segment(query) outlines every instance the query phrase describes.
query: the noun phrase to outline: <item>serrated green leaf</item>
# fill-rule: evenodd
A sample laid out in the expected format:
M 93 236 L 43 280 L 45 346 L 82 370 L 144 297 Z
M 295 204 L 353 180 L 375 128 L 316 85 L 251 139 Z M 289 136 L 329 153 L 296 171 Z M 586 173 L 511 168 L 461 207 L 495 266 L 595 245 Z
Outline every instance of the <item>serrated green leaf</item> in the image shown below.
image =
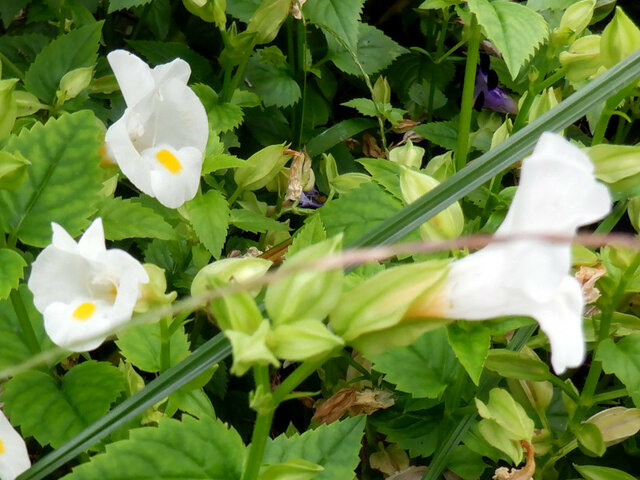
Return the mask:
M 191 81 L 207 82 L 210 78 L 214 76 L 214 71 L 210 61 L 208 59 L 194 51 L 187 44 L 176 42 L 168 42 L 145 40 L 128 40 L 127 42 L 134 50 L 140 54 L 151 64 L 155 65 L 167 63 L 177 58 L 181 58 L 188 62 L 192 70 Z
M 465 369 L 474 383 L 478 385 L 491 343 L 491 333 L 485 326 L 476 322 L 457 322 L 447 326 L 447 333 L 450 344 L 458 359 Z
M 362 159 L 357 159 L 358 163 L 362 164 L 371 175 L 375 181 L 382 186 L 398 200 L 402 200 L 402 194 L 400 186 L 400 169 L 398 164 L 386 159 L 378 158 L 364 158 Z
M 29 4 L 32 0 L 11 0 L 13 1 L 2 2 L 0 5 L 0 17 L 6 30 L 12 22 L 12 21 L 20 11 Z
M 161 215 L 131 199 L 123 199 L 118 197 L 105 199 L 100 208 L 97 215 L 102 217 L 106 240 L 119 240 L 129 238 L 157 238 L 163 240 L 169 240 L 176 239 L 176 234 L 172 226 L 163 219 Z
M 129 439 L 108 445 L 104 454 L 97 455 L 88 463 L 75 468 L 72 473 L 64 477 L 65 480 L 153 480 L 161 479 L 222 480 L 240 480 L 246 450 L 238 433 L 218 420 L 208 417 L 198 420 L 186 415 L 180 421 L 173 419 L 161 419 L 157 427 L 149 427 L 131 430 Z
M 25 180 L 30 162 L 19 154 L 11 154 L 5 151 L 0 151 L 0 189 L 15 190 L 19 188 L 23 182 Z
M 246 69 L 246 76 L 265 106 L 274 106 L 285 107 L 297 103 L 301 96 L 301 91 L 299 85 L 291 76 L 286 64 L 277 65 L 262 57 L 259 52 L 251 57 Z
M 116 343 L 121 350 L 122 355 L 131 363 L 141 370 L 148 372 L 159 372 L 161 369 L 161 343 L 162 341 L 160 323 L 145 324 L 132 327 L 120 334 Z M 170 361 L 171 366 L 175 365 L 189 354 L 189 341 L 184 331 L 184 327 L 181 326 L 174 331 L 169 341 Z
M 0 248 L 0 300 L 7 298 L 12 290 L 18 287 L 19 282 L 22 278 L 24 269 L 27 265 L 25 261 L 20 254 L 13 250 L 5 248 Z
M 92 67 L 96 62 L 103 21 L 83 26 L 57 38 L 41 50 L 25 74 L 24 82 L 27 90 L 37 96 L 46 103 L 52 103 L 58 90 L 60 81 L 67 72 L 84 67 Z
M 512 78 L 516 78 L 521 68 L 534 53 L 537 47 L 546 40 L 548 33 L 547 23 L 542 16 L 533 10 L 521 4 L 504 0 L 469 0 L 468 4 L 471 11 L 476 15 L 478 22 L 484 29 L 488 37 L 496 46 L 502 55 Z
M 9 299 L 0 300 L 0 368 L 5 368 L 17 365 L 30 359 L 35 352 L 31 351 L 12 304 Z M 35 335 L 40 350 L 44 351 L 55 346 L 44 332 L 43 320 L 41 315 L 35 308 L 33 301 L 33 296 L 24 283 L 18 287 L 18 292 L 26 309 L 28 318 Z
M 314 430 L 309 430 L 301 435 L 295 434 L 290 437 L 283 435 L 267 442 L 263 464 L 275 464 L 282 463 L 295 458 L 301 459 L 321 465 L 325 469 L 316 476 L 314 480 L 353 480 L 355 467 L 359 464 L 359 454 L 366 416 L 358 416 L 318 427 Z
M 442 147 L 448 150 L 455 150 L 457 142 L 458 125 L 452 121 L 445 121 L 441 122 L 434 122 L 418 125 L 412 129 L 418 134 L 433 143 Z
M 8 414 L 15 425 L 19 425 L 24 436 L 34 436 L 42 446 L 50 445 L 57 448 L 107 412 L 110 406 L 124 389 L 124 378 L 122 372 L 108 363 L 91 360 L 75 366 L 65 374 L 60 382 L 48 374 L 40 371 L 28 371 L 15 376 L 4 385 L 4 392 L 2 396 L 3 408 Z
M 310 140 L 307 145 L 307 152 L 312 158 L 329 150 L 336 145 L 350 137 L 354 136 L 363 131 L 376 126 L 376 122 L 370 119 L 357 118 L 344 120 L 325 130 L 317 136 Z
M 614 468 L 598 466 L 578 465 L 574 464 L 574 468 L 583 476 L 585 480 L 635 480 L 637 478 L 623 471 Z
M 462 3 L 462 0 L 426 0 L 417 8 L 422 9 L 437 9 L 446 8 Z
M 326 240 L 327 235 L 319 215 L 313 215 L 310 219 L 306 221 L 304 226 L 297 231 L 294 236 L 291 244 L 287 250 L 287 256 L 293 255 L 297 252 L 309 246 L 320 242 Z
M 395 444 L 402 449 L 407 450 L 411 458 L 421 456 L 426 458 L 434 452 L 438 442 L 438 428 L 442 418 L 439 413 L 423 410 L 419 411 L 405 412 L 396 407 L 377 412 L 375 416 L 370 417 L 370 421 L 377 430 L 387 436 L 386 440 Z
M 89 111 L 82 111 L 49 120 L 45 125 L 37 124 L 30 130 L 23 130 L 19 136 L 10 138 L 5 147 L 5 151 L 18 153 L 31 162 L 26 179 L 21 187 L 14 192 L 0 191 L 0 208 L 4 230 L 28 245 L 43 247 L 51 242 L 51 222 L 59 223 L 75 238 L 90 222 L 90 217 L 95 213 L 101 187 L 99 166 L 101 159 L 99 153 L 102 131 L 93 113 Z
M 640 370 L 640 332 L 636 332 L 622 339 L 616 343 L 610 338 L 601 342 L 596 352 L 595 359 L 601 362 L 604 371 L 608 374 L 615 374 L 626 387 L 636 407 L 640 406 L 640 376 L 638 373 Z
M 358 26 L 358 37 L 356 46 L 354 52 L 365 73 L 368 75 L 374 74 L 390 65 L 396 58 L 407 51 L 406 49 L 384 34 L 382 31 L 371 25 L 360 23 Z M 363 75 L 355 63 L 351 54 L 347 51 L 331 36 L 327 35 L 327 41 L 329 46 L 330 58 L 338 68 L 347 73 L 358 76 Z
M 402 208 L 402 203 L 386 192 L 381 187 L 374 183 L 364 183 L 357 188 L 326 204 L 319 212 L 322 221 L 329 237 L 344 232 L 344 242 L 349 243 Z
M 321 25 L 325 25 L 333 30 L 346 44 L 355 49 L 358 41 L 358 27 L 363 4 L 365 0 L 308 0 L 303 7 L 303 11 L 307 20 Z M 333 38 L 331 34 L 325 32 L 327 39 Z
M 226 234 L 230 220 L 229 215 L 229 207 L 226 199 L 217 190 L 210 190 L 203 195 L 198 195 L 193 199 L 186 203 L 185 207 L 189 215 L 190 220 L 195 232 L 199 239 L 215 259 L 219 259 L 226 240 Z
M 436 398 L 442 394 L 448 385 L 454 381 L 458 368 L 458 362 L 454 353 L 448 342 L 445 328 L 440 328 L 426 333 L 412 344 L 406 347 L 391 348 L 382 354 L 372 358 L 375 369 L 385 374 L 387 381 L 394 383 L 399 390 L 410 393 L 415 397 Z
M 231 130 L 235 128 L 241 124 L 243 120 L 243 112 L 241 107 L 235 104 L 229 103 L 220 103 L 219 97 L 211 87 L 202 84 L 198 84 L 191 87 L 202 102 L 205 108 L 210 128 L 215 132 L 223 132 Z
M 356 98 L 342 103 L 341 105 L 348 107 L 354 108 L 363 115 L 368 116 L 376 117 L 377 113 L 374 102 L 370 99 L 366 98 Z
M 170 395 L 168 401 L 165 412 L 168 416 L 172 416 L 178 410 L 185 412 L 198 418 L 208 417 L 215 418 L 215 412 L 213 407 L 211 401 L 202 388 L 188 389 L 186 387 L 177 390 Z
M 270 231 L 288 231 L 289 227 L 285 224 L 279 222 L 272 218 L 266 217 L 250 210 L 242 209 L 233 209 L 230 213 L 230 223 L 242 230 L 254 233 L 260 233 Z
M 30 34 L 13 35 L 5 34 L 0 37 L 0 50 L 17 68 L 18 72 L 4 67 L 2 74 L 2 78 L 18 78 L 18 73 L 26 71 L 37 55 L 50 41 L 50 38 L 40 33 L 28 33 Z
M 151 2 L 153 0 L 109 0 L 109 6 L 108 13 L 112 13 L 119 10 L 128 9 L 134 7 L 145 5 Z
M 447 468 L 463 478 L 480 478 L 487 466 L 483 460 L 482 455 L 472 451 L 471 449 L 463 445 L 460 445 L 453 451 L 448 463 Z

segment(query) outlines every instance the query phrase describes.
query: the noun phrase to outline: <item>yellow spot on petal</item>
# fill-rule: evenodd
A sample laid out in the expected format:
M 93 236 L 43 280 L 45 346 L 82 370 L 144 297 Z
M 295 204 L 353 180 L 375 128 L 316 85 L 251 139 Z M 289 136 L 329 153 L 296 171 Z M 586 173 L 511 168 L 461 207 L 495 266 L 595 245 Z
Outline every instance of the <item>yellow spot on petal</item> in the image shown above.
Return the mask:
M 164 149 L 157 152 L 156 157 L 160 164 L 166 168 L 170 173 L 176 174 L 180 172 L 183 168 L 180 162 L 176 156 L 169 151 Z
M 4 443 L 1 439 L 0 441 L 0 454 L 6 453 L 5 452 Z
M 78 306 L 73 312 L 72 317 L 76 319 L 81 321 L 85 321 L 89 319 L 93 314 L 95 312 L 96 308 L 95 304 L 91 302 L 85 302 Z

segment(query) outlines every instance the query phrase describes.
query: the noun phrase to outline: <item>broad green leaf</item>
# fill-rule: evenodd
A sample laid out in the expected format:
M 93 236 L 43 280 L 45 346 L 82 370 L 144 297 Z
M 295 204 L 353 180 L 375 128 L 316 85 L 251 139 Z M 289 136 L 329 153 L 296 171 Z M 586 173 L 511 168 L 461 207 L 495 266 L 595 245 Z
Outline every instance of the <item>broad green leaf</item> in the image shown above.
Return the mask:
M 246 69 L 246 76 L 265 106 L 274 106 L 285 107 L 297 103 L 301 96 L 301 91 L 299 85 L 291 76 L 286 63 L 277 64 L 263 54 L 266 48 L 251 57 Z
M 471 449 L 463 445 L 459 445 L 451 454 L 447 468 L 463 478 L 479 478 L 487 467 L 481 455 L 472 451 Z
M 467 372 L 474 383 L 478 385 L 491 343 L 491 335 L 489 330 L 483 325 L 478 322 L 459 322 L 448 325 L 447 330 L 448 339 L 456 356 Z
M 272 218 L 264 216 L 252 211 L 244 209 L 234 209 L 230 211 L 230 218 L 229 223 L 237 227 L 242 230 L 254 233 L 260 233 L 270 231 L 288 231 L 289 227 L 285 224 L 278 221 Z
M 2 78 L 18 78 L 18 75 L 27 70 L 39 52 L 50 42 L 50 38 L 40 33 L 28 33 L 30 34 L 13 35 L 5 34 L 0 37 L 0 50 L 10 62 L 12 62 L 18 71 L 11 68 L 7 68 L 6 64 L 3 65 Z
M 161 369 L 161 345 L 162 341 L 160 323 L 145 324 L 132 327 L 120 334 L 116 343 L 121 350 L 122 355 L 131 363 L 141 370 L 148 372 L 159 372 Z M 175 330 L 169 341 L 170 361 L 171 366 L 175 365 L 189 354 L 189 342 L 182 326 Z
M 447 8 L 451 6 L 456 5 L 463 2 L 460 0 L 426 0 L 417 8 L 424 9 L 436 9 Z
M 210 78 L 214 76 L 214 71 L 209 60 L 193 50 L 186 44 L 177 42 L 166 42 L 146 40 L 129 40 L 127 43 L 137 52 L 143 56 L 148 62 L 155 65 L 167 63 L 177 58 L 181 58 L 188 62 L 192 70 L 191 81 L 207 82 Z
M 412 344 L 406 347 L 397 347 L 388 350 L 384 353 L 372 358 L 376 370 L 385 374 L 386 380 L 397 385 L 398 390 L 410 393 L 415 397 L 437 398 L 443 393 L 447 386 L 455 380 L 458 364 L 454 352 L 448 343 L 446 331 L 443 327 L 426 333 Z
M 601 362 L 604 371 L 608 374 L 615 374 L 626 387 L 636 406 L 640 408 L 640 332 L 636 332 L 622 339 L 616 343 L 610 338 L 604 340 L 599 346 L 595 355 L 595 359 Z
M 377 113 L 374 102 L 370 99 L 366 98 L 355 98 L 341 104 L 341 105 L 354 108 L 363 115 L 367 116 L 376 117 Z
M 219 259 L 226 239 L 226 234 L 229 222 L 229 207 L 226 199 L 217 190 L 210 190 L 203 195 L 199 194 L 193 199 L 186 203 L 185 207 L 187 211 L 192 225 L 199 239 L 215 259 Z
M 367 129 L 376 127 L 376 122 L 370 119 L 358 118 L 344 120 L 325 130 L 317 136 L 310 140 L 307 145 L 307 152 L 312 158 L 326 152 L 336 145 L 350 137 L 354 136 Z
M 23 276 L 23 271 L 27 264 L 20 254 L 13 250 L 5 248 L 0 248 L 0 300 L 6 299 L 12 290 L 18 287 L 19 282 Z
M 0 20 L 1 18 L 5 29 L 9 27 L 13 20 L 19 12 L 31 2 L 31 0 L 8 0 L 10 1 L 0 2 Z
M 231 15 L 237 18 L 243 22 L 248 23 L 250 19 L 260 5 L 261 0 L 234 0 L 232 1 L 227 1 L 226 6 L 226 11 Z
M 60 81 L 67 72 L 84 67 L 92 67 L 96 62 L 103 21 L 83 26 L 57 38 L 41 50 L 25 75 L 24 81 L 26 89 L 37 96 L 46 103 L 52 103 L 58 90 Z
M 605 453 L 606 449 L 605 443 L 603 440 L 603 436 L 597 426 L 591 423 L 586 422 L 579 425 L 574 431 L 577 440 L 581 448 L 585 450 L 590 455 L 600 457 Z
M 407 450 L 412 458 L 420 456 L 427 457 L 433 454 L 438 442 L 438 430 L 442 416 L 433 411 L 425 410 L 406 412 L 396 406 L 376 413 L 376 414 L 368 419 L 378 431 L 386 435 L 386 440 L 395 444 L 402 449 Z
M 18 110 L 17 104 L 14 93 L 15 85 L 18 79 L 6 79 L 4 80 L 0 80 L 0 139 L 4 138 L 10 134 L 15 122 Z
M 327 238 L 326 232 L 319 215 L 315 215 L 306 221 L 304 226 L 297 231 L 294 236 L 291 244 L 287 250 L 287 257 L 294 255 L 297 252 L 311 245 L 321 242 Z
M 384 191 L 381 187 L 374 183 L 364 183 L 357 188 L 326 204 L 319 212 L 322 221 L 329 237 L 344 232 L 343 241 L 347 244 L 354 240 L 367 231 L 387 218 L 392 214 L 401 209 L 402 205 L 400 201 Z
M 24 332 L 14 310 L 12 303 L 9 299 L 0 300 L 0 368 L 5 368 L 17 365 L 30 359 L 35 352 L 31 351 Z M 55 346 L 45 333 L 41 314 L 34 307 L 32 294 L 24 283 L 18 287 L 18 291 L 26 310 L 30 324 L 35 334 L 39 349 L 44 351 Z
M 516 441 L 525 440 L 530 441 L 533 435 L 535 426 L 533 421 L 528 417 L 523 407 L 513 399 L 513 398 L 506 390 L 498 388 L 493 388 L 489 395 L 489 402 L 486 404 L 476 398 L 476 404 L 479 414 L 485 419 L 494 421 Z
M 306 19 L 312 22 L 329 27 L 334 32 L 349 46 L 355 49 L 358 41 L 358 29 L 361 12 L 364 0 L 308 0 L 303 7 L 303 12 Z M 328 39 L 333 37 L 330 33 L 325 32 Z
M 637 478 L 623 471 L 614 468 L 598 466 L 578 465 L 573 464 L 575 468 L 585 480 L 635 480 Z
M 243 113 L 240 106 L 230 103 L 221 103 L 219 98 L 215 91 L 207 85 L 198 84 L 191 87 L 202 102 L 206 110 L 210 128 L 215 132 L 223 132 L 234 129 L 242 123 L 243 117 Z
M 128 439 L 108 445 L 105 453 L 93 457 L 91 461 L 78 467 L 70 474 L 64 477 L 65 480 L 154 480 L 162 479 L 221 480 L 240 480 L 246 450 L 238 433 L 220 421 L 206 416 L 199 420 L 185 414 L 180 421 L 173 419 L 161 419 L 157 427 L 148 427 L 131 430 Z
M 550 377 L 549 366 L 536 357 L 528 355 L 523 352 L 517 352 L 506 349 L 494 349 L 489 351 L 485 361 L 485 367 L 505 378 L 509 378 L 532 381 L 545 381 Z
M 24 437 L 33 436 L 43 446 L 50 444 L 53 448 L 57 448 L 107 412 L 110 406 L 124 389 L 124 378 L 122 372 L 108 363 L 90 360 L 75 366 L 65 374 L 61 381 L 41 371 L 28 371 L 15 376 L 5 384 L 2 399 L 5 410 L 14 424 L 19 426 Z
M 476 15 L 478 22 L 484 29 L 488 37 L 495 45 L 502 55 L 512 78 L 516 78 L 521 68 L 533 54 L 538 46 L 545 41 L 548 35 L 548 29 L 545 19 L 535 11 L 521 4 L 504 0 L 469 0 L 468 4 L 471 11 Z
M 23 130 L 19 136 L 9 138 L 4 150 L 13 153 L 18 153 L 31 162 L 26 179 L 22 186 L 14 192 L 0 191 L 0 207 L 4 230 L 28 245 L 43 247 L 51 242 L 51 222 L 59 223 L 75 238 L 90 222 L 90 218 L 96 211 L 95 206 L 99 199 L 98 193 L 101 187 L 99 166 L 101 158 L 99 154 L 102 131 L 93 113 L 88 110 L 71 114 L 66 114 L 56 119 L 50 119 L 45 125 L 37 124 L 30 130 Z
M 355 467 L 359 464 L 359 454 L 366 416 L 358 416 L 318 427 L 314 430 L 309 430 L 301 435 L 295 434 L 289 437 L 283 435 L 268 441 L 263 460 L 263 464 L 271 465 L 285 462 L 292 459 L 302 459 L 322 466 L 325 469 L 316 476 L 314 480 L 353 480 Z
M 102 217 L 106 240 L 119 240 L 129 238 L 156 238 L 162 240 L 169 240 L 176 239 L 176 234 L 171 225 L 165 221 L 163 217 L 151 209 L 140 204 L 131 199 L 107 198 L 101 205 L 97 216 Z
M 0 151 L 0 189 L 11 190 L 17 190 L 22 184 L 26 177 L 30 162 L 19 154 L 11 154 L 5 151 Z
M 148 4 L 153 0 L 109 0 L 109 4 L 108 13 L 112 13 L 115 11 L 121 10 Z
M 177 390 L 170 395 L 168 401 L 165 412 L 169 416 L 173 416 L 176 410 L 182 411 L 199 418 L 207 417 L 215 418 L 215 412 L 213 407 L 211 401 L 202 388 L 188 389 L 186 387 Z
M 380 158 L 364 158 L 362 159 L 357 159 L 358 163 L 362 164 L 371 175 L 375 181 L 382 186 L 397 199 L 402 200 L 402 194 L 400 186 L 400 170 L 399 165 L 386 159 Z
M 396 58 L 407 51 L 406 49 L 384 34 L 382 31 L 371 25 L 362 23 L 358 25 L 358 37 L 356 46 L 354 52 L 365 73 L 368 75 L 374 74 L 390 65 Z M 330 58 L 338 68 L 347 73 L 361 77 L 362 73 L 355 63 L 351 54 L 347 51 L 331 36 L 327 35 L 327 41 L 329 46 Z
M 448 150 L 455 150 L 457 143 L 457 138 L 458 126 L 456 122 L 450 121 L 444 121 L 442 122 L 433 122 L 416 126 L 413 130 L 419 135 L 425 138 L 433 143 L 442 147 Z

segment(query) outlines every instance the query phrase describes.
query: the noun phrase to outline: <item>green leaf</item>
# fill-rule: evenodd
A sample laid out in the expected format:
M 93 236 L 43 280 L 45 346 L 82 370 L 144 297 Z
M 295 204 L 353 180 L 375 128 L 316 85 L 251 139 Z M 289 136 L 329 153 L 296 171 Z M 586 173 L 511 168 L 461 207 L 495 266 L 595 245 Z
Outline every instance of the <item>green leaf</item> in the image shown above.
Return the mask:
M 230 213 L 230 223 L 242 230 L 254 233 L 260 233 L 270 231 L 288 231 L 289 227 L 285 224 L 279 222 L 272 218 L 266 217 L 250 210 L 242 209 L 233 209 Z
M 140 204 L 131 199 L 106 198 L 96 215 L 102 217 L 106 240 L 120 240 L 128 238 L 155 238 L 163 240 L 172 240 L 177 238 L 173 227 L 165 221 L 163 217 L 151 209 Z
M 204 417 L 198 420 L 186 415 L 180 421 L 173 419 L 161 419 L 157 427 L 148 427 L 131 430 L 129 439 L 107 445 L 105 453 L 95 456 L 90 462 L 75 468 L 71 474 L 64 477 L 65 480 L 130 480 L 185 479 L 240 480 L 246 449 L 238 433 L 219 420 L 208 417 Z
M 294 236 L 291 244 L 287 250 L 287 257 L 294 255 L 297 252 L 307 247 L 320 242 L 326 240 L 327 235 L 319 215 L 313 215 L 310 219 L 306 221 L 304 226 L 297 231 Z
M 450 121 L 445 121 L 441 122 L 434 122 L 418 125 L 412 129 L 418 134 L 433 143 L 442 147 L 448 150 L 455 150 L 457 143 L 457 138 L 458 126 L 456 122 Z
M 13 190 L 17 190 L 22 184 L 26 177 L 30 163 L 19 154 L 11 154 L 5 151 L 0 151 L 0 189 Z
M 462 0 L 426 0 L 417 8 L 422 9 L 438 9 L 445 8 L 462 3 Z
M 307 145 L 307 152 L 312 158 L 326 152 L 341 142 L 361 132 L 370 128 L 376 127 L 376 122 L 369 119 L 359 118 L 355 118 L 342 121 L 325 130 L 317 136 L 310 140 Z
M 229 222 L 229 207 L 226 199 L 217 190 L 210 190 L 203 195 L 199 194 L 193 199 L 186 203 L 185 207 L 187 211 L 192 225 L 199 239 L 215 259 L 219 259 L 226 240 L 226 234 Z
M 449 459 L 449 463 L 447 468 L 463 478 L 480 478 L 487 466 L 483 460 L 482 455 L 474 452 L 469 448 L 463 445 L 459 445 L 452 453 Z
M 358 29 L 361 12 L 364 0 L 308 0 L 303 7 L 303 12 L 307 20 L 320 25 L 325 25 L 335 32 L 348 46 L 355 49 L 358 41 Z M 325 32 L 327 39 L 333 38 L 331 34 Z
M 5 384 L 2 397 L 4 411 L 9 415 L 13 423 L 20 426 L 22 434 L 26 437 L 33 435 L 42 446 L 50 444 L 53 448 L 57 448 L 107 412 L 110 406 L 124 389 L 124 377 L 119 370 L 108 363 L 91 360 L 75 366 L 65 374 L 60 382 L 48 374 L 40 371 L 28 371 L 15 376 Z
M 144 324 L 132 327 L 120 334 L 116 343 L 121 350 L 122 355 L 127 358 L 130 362 L 141 370 L 148 372 L 159 372 L 161 369 L 161 336 L 160 323 Z M 170 339 L 169 345 L 170 357 L 170 365 L 173 366 L 189 354 L 189 342 L 182 325 L 174 331 Z
M 202 388 L 188 389 L 185 387 L 174 392 L 169 396 L 168 403 L 164 413 L 171 417 L 176 410 L 180 410 L 198 418 L 208 417 L 215 418 L 215 412 L 213 407 L 211 401 Z
M 100 154 L 102 131 L 93 113 L 88 110 L 71 114 L 66 114 L 56 119 L 50 119 L 45 125 L 37 124 L 30 130 L 23 129 L 19 136 L 10 137 L 5 147 L 5 151 L 18 153 L 31 162 L 26 179 L 22 186 L 14 192 L 0 191 L 0 208 L 4 230 L 28 245 L 43 247 L 51 242 L 51 222 L 59 223 L 75 238 L 90 222 L 90 218 L 96 211 L 95 206 L 99 199 L 98 193 L 101 187 Z
M 354 108 L 363 115 L 367 116 L 376 117 L 377 113 L 374 102 L 370 99 L 366 98 L 356 98 L 342 103 L 341 105 Z
M 585 450 L 587 454 L 600 457 L 605 453 L 606 448 L 601 431 L 595 424 L 586 422 L 581 424 L 575 429 L 574 433 L 581 448 Z
M 599 466 L 575 465 L 574 463 L 574 468 L 583 476 L 585 480 L 635 480 L 637 478 L 623 471 L 612 468 Z
M 354 52 L 365 73 L 368 75 L 374 74 L 390 65 L 396 58 L 407 51 L 397 43 L 374 26 L 362 23 L 358 25 L 358 38 L 356 47 Z M 355 63 L 351 54 L 347 51 L 331 36 L 327 36 L 330 58 L 338 68 L 347 73 L 361 77 L 362 73 Z
M 530 356 L 522 352 L 517 352 L 506 349 L 493 349 L 489 351 L 485 361 L 485 368 L 494 372 L 505 378 L 509 378 L 532 381 L 545 381 L 551 376 L 548 365 L 541 361 L 539 358 Z
M 243 112 L 240 106 L 230 103 L 220 103 L 219 97 L 213 89 L 207 85 L 201 84 L 196 84 L 191 87 L 202 102 L 206 110 L 210 128 L 215 132 L 223 132 L 234 129 L 242 123 L 243 119 Z
M 491 343 L 491 335 L 489 330 L 483 325 L 476 322 L 464 322 L 460 321 L 447 326 L 447 332 L 448 338 L 456 356 L 467 372 L 474 383 L 478 386 Z
M 382 354 L 372 358 L 376 370 L 385 374 L 386 380 L 397 385 L 398 390 L 410 393 L 415 397 L 437 398 L 442 394 L 448 385 L 452 383 L 455 379 L 458 368 L 456 357 L 448 342 L 445 328 L 440 328 L 426 333 L 412 344 L 406 347 L 391 348 Z
M 6 30 L 9 26 L 13 20 L 19 12 L 31 2 L 31 0 L 13 0 L 9 1 L 0 3 L 0 17 Z
M 253 15 L 259 6 L 262 0 L 235 0 L 226 2 L 226 11 L 231 15 L 237 18 L 243 22 L 248 23 L 250 19 Z
M 96 62 L 103 21 L 83 26 L 55 39 L 41 50 L 25 74 L 24 82 L 27 90 L 37 96 L 46 103 L 52 103 L 58 90 L 60 81 L 67 72 L 84 67 L 92 67 Z
M 535 11 L 521 4 L 504 0 L 469 0 L 468 4 L 471 11 L 476 15 L 478 22 L 484 29 L 488 37 L 496 46 L 502 55 L 512 78 L 516 78 L 521 68 L 533 54 L 538 46 L 545 41 L 548 35 L 548 29 L 545 19 Z
M 358 416 L 318 427 L 314 430 L 309 430 L 302 435 L 296 434 L 288 437 L 283 434 L 267 443 L 263 460 L 263 464 L 271 465 L 285 462 L 292 459 L 302 459 L 322 466 L 325 469 L 316 476 L 314 480 L 353 480 L 355 469 L 359 463 L 359 454 L 366 416 Z
M 6 299 L 12 290 L 18 287 L 19 282 L 23 276 L 23 271 L 27 264 L 20 254 L 13 250 L 5 248 L 0 248 L 0 300 Z
M 128 9 L 134 7 L 145 5 L 151 2 L 153 0 L 109 0 L 109 6 L 108 13 L 112 13 L 119 10 Z
M 339 198 L 328 203 L 319 211 L 320 216 L 329 237 L 344 232 L 344 242 L 349 243 L 402 208 L 402 203 L 392 196 L 384 191 L 381 187 L 374 183 L 364 183 L 357 188 L 346 193 Z
M 601 362 L 604 371 L 608 374 L 615 374 L 626 387 L 636 407 L 640 407 L 640 332 L 635 332 L 615 343 L 612 339 L 608 338 L 601 342 L 596 352 L 595 359 Z
M 0 301 L 0 369 L 2 369 L 20 364 L 29 360 L 35 352 L 31 352 L 29 345 L 25 340 L 25 335 L 22 329 L 13 307 L 12 302 L 7 299 Z M 24 282 L 18 288 L 18 292 L 26 309 L 27 315 L 32 328 L 35 334 L 40 350 L 45 351 L 55 346 L 49 339 L 44 330 L 42 315 L 35 308 L 32 295 Z
M 189 46 L 183 43 L 140 40 L 128 40 L 127 43 L 150 63 L 155 65 L 167 63 L 177 58 L 182 58 L 190 65 L 192 72 L 191 81 L 207 82 L 214 75 L 214 71 L 208 59 L 192 50 Z
M 262 54 L 268 49 L 263 49 L 252 56 L 246 68 L 246 76 L 265 106 L 273 106 L 286 107 L 294 104 L 301 98 L 301 91 L 299 85 L 291 76 L 286 63 L 276 64 L 272 62 L 270 58 Z
M 365 158 L 361 159 L 357 159 L 358 163 L 362 164 L 371 175 L 375 181 L 382 186 L 397 199 L 402 200 L 402 194 L 400 186 L 400 169 L 397 163 L 381 158 Z
M 370 417 L 370 421 L 377 430 L 387 436 L 386 440 L 395 444 L 404 450 L 408 450 L 411 457 L 421 456 L 425 458 L 433 454 L 438 442 L 438 430 L 442 416 L 432 411 L 425 410 L 405 412 L 396 407 L 381 411 Z

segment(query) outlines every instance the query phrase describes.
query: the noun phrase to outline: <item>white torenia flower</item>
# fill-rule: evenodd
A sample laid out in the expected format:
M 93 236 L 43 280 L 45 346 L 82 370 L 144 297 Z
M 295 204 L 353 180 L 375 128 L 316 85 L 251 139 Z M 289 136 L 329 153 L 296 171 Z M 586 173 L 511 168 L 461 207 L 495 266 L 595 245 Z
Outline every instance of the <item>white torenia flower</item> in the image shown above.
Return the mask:
M 127 106 L 123 116 L 108 129 L 105 140 L 109 157 L 116 161 L 122 171 L 136 187 L 169 208 L 176 208 L 194 197 L 198 189 L 204 153 L 209 133 L 207 116 L 203 105 L 194 92 L 186 85 L 191 72 L 188 63 L 178 58 L 167 64 L 159 65 L 152 69 L 138 57 L 122 49 L 108 53 L 107 58 L 114 72 Z
M 552 364 L 555 371 L 562 374 L 568 367 L 577 367 L 582 363 L 585 353 L 582 317 L 584 302 L 579 284 L 568 272 L 571 265 L 570 243 L 527 239 L 492 244 L 451 264 L 444 289 L 451 303 L 444 315 L 450 318 L 478 320 L 511 315 L 523 315 L 533 317 L 550 339 L 552 354 Z M 522 162 L 521 180 L 506 218 L 496 233 L 497 237 L 523 234 L 573 236 L 579 226 L 590 224 L 604 217 L 610 209 L 611 199 L 607 187 L 595 180 L 593 164 L 583 152 L 560 136 L 546 132 L 541 137 L 532 155 Z
M 33 294 L 35 307 L 43 314 L 45 330 L 53 342 L 72 351 L 88 351 L 97 348 L 114 329 L 130 320 L 135 305 L 140 295 L 140 285 L 149 282 L 148 275 L 140 263 L 129 254 L 119 249 L 106 249 L 102 222 L 101 218 L 96 218 L 77 243 L 59 224 L 52 223 L 53 234 L 52 243 L 44 249 L 33 263 L 28 285 Z
M 0 479 L 5 480 L 13 480 L 20 474 L 28 469 L 31 465 L 26 445 L 23 439 L 12 426 L 2 411 L 0 411 Z

